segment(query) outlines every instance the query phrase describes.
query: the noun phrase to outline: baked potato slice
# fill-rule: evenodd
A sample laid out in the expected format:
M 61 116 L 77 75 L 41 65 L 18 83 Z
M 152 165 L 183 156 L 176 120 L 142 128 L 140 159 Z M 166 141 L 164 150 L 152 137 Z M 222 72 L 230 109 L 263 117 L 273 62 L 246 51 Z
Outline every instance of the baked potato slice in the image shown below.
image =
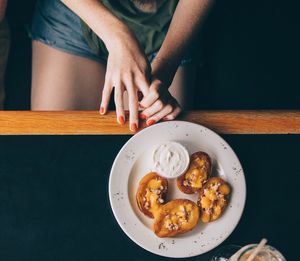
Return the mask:
M 140 180 L 136 195 L 136 199 L 138 207 L 139 207 L 140 211 L 150 218 L 154 218 L 153 212 L 157 211 L 160 206 L 165 202 L 166 194 L 168 187 L 168 183 L 167 179 L 160 176 L 156 172 L 151 172 L 146 175 Z
M 218 177 L 213 177 L 208 180 L 200 191 L 197 203 L 200 209 L 200 219 L 205 223 L 213 221 L 219 218 L 222 214 L 228 203 L 228 197 L 231 192 L 230 185 L 222 179 Z
M 209 177 L 211 173 L 212 164 L 209 155 L 204 152 L 200 151 L 191 155 L 190 160 L 190 164 L 188 169 L 184 174 L 177 178 L 177 185 L 180 190 L 184 193 L 186 194 L 190 194 L 197 193 L 202 187 L 204 183 Z
M 185 233 L 191 230 L 197 225 L 199 218 L 199 209 L 196 203 L 186 199 L 175 199 L 161 206 L 159 210 L 155 213 L 155 217 L 153 227 L 155 234 L 159 237 L 172 237 L 181 234 Z

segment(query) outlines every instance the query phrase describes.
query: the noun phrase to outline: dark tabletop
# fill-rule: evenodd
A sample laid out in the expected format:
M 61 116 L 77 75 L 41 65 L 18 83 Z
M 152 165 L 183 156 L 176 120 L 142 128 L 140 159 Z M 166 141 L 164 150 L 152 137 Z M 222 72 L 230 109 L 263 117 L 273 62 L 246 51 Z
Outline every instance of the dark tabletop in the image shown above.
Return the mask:
M 130 137 L 123 136 L 0 136 L 0 260 L 6 261 L 19 260 L 25 261 L 70 260 L 113 260 L 117 259 L 136 260 L 160 260 L 167 259 L 147 252 L 131 241 L 119 227 L 111 211 L 108 196 L 108 181 L 111 165 L 118 151 Z M 224 135 L 224 139 L 231 145 L 239 157 L 245 172 L 247 184 L 247 200 L 244 213 L 237 228 L 223 244 L 235 244 L 242 245 L 259 241 L 262 237 L 266 237 L 271 245 L 277 248 L 286 256 L 287 260 L 297 260 L 297 237 L 299 233 L 299 217 L 297 216 L 299 204 L 298 191 L 300 191 L 300 135 L 252 135 Z M 210 260 L 211 253 L 188 259 L 191 260 Z

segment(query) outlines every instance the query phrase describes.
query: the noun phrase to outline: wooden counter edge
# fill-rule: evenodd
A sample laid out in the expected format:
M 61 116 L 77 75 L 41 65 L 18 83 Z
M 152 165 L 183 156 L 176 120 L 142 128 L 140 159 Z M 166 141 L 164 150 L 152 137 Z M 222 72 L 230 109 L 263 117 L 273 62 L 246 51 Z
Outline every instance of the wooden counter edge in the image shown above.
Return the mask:
M 0 135 L 132 135 L 128 128 L 128 124 L 121 126 L 116 123 L 115 111 L 101 117 L 97 111 L 75 111 L 53 112 L 21 111 L 0 111 Z M 300 110 L 229 110 L 215 111 L 190 111 L 181 115 L 178 119 L 203 125 L 220 134 L 300 134 Z M 146 127 L 145 121 L 141 125 L 141 129 Z

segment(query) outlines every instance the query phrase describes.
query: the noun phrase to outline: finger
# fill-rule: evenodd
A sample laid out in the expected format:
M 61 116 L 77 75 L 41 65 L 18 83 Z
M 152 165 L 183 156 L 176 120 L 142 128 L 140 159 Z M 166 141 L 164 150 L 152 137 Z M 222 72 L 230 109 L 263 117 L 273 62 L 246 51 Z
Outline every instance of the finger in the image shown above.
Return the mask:
M 111 82 L 106 81 L 102 92 L 102 96 L 100 108 L 100 114 L 105 114 L 107 112 L 110 99 L 111 93 L 113 88 L 112 84 L 109 83 Z
M 177 107 L 169 114 L 162 119 L 164 120 L 173 120 L 182 112 L 182 108 L 178 105 L 178 107 Z
M 164 108 L 155 114 L 153 115 L 149 118 L 148 118 L 147 122 L 146 122 L 148 126 L 153 125 L 155 123 L 159 121 L 171 113 L 172 113 L 172 112 L 174 108 L 171 104 L 167 104 Z
M 158 87 L 154 85 L 151 85 L 148 93 L 143 99 L 140 103 L 141 106 L 145 108 L 147 108 L 154 104 L 157 101 L 160 96 L 159 92 L 158 91 Z
M 149 118 L 151 117 L 155 114 L 162 110 L 164 107 L 164 105 L 162 101 L 160 100 L 156 100 L 151 106 L 147 108 L 142 112 L 140 117 L 143 119 Z
M 126 88 L 128 93 L 129 111 L 129 117 L 130 129 L 132 132 L 136 132 L 138 128 L 138 101 L 137 92 L 133 85 L 129 83 L 129 84 L 126 85 Z
M 120 84 L 119 86 L 115 86 L 115 90 L 114 97 L 116 109 L 116 114 L 118 123 L 122 125 L 125 123 L 125 117 L 124 108 L 123 97 L 124 89 L 122 85 Z
M 149 92 L 150 85 L 148 80 L 143 76 L 139 77 L 136 77 L 135 79 L 135 83 L 139 90 L 142 92 L 143 96 L 147 96 Z

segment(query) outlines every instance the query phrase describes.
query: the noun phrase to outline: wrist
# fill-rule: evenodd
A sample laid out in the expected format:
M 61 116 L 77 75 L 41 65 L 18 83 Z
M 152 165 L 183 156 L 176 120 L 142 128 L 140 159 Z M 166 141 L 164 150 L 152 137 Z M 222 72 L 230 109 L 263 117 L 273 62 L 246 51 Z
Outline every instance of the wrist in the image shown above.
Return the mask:
M 170 59 L 160 58 L 162 57 L 156 57 L 153 61 L 151 65 L 152 71 L 152 75 L 153 77 L 158 79 L 168 88 L 169 88 L 177 71 L 178 65 L 175 61 L 171 61 Z
M 112 32 L 108 34 L 104 37 L 102 39 L 105 44 L 107 49 L 109 52 L 117 50 L 121 48 L 126 48 L 129 46 L 134 47 L 132 46 L 137 45 L 136 49 L 137 48 L 140 48 L 139 47 L 135 38 L 131 31 L 130 31 L 127 27 L 122 30 L 123 29 L 116 29 Z

